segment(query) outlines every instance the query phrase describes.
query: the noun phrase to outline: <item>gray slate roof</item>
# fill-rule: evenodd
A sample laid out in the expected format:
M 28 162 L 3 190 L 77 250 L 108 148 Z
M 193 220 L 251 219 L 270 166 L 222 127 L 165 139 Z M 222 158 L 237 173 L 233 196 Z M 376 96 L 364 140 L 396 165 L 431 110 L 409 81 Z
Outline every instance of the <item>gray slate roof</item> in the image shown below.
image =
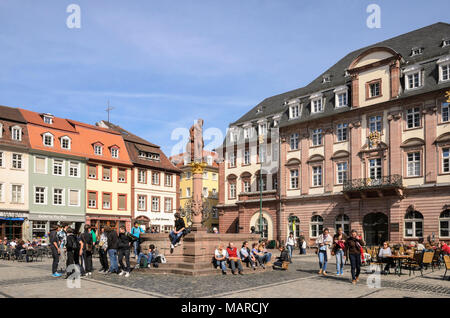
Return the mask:
M 333 89 L 338 86 L 343 85 L 350 85 L 351 81 L 350 77 L 345 75 L 347 69 L 353 60 L 366 50 L 373 47 L 387 47 L 392 49 L 403 57 L 404 60 L 401 66 L 412 65 L 432 59 L 442 55 L 450 54 L 450 46 L 442 47 L 443 39 L 450 39 L 450 24 L 439 22 L 432 25 L 359 49 L 348 54 L 306 86 L 284 93 L 267 98 L 257 105 L 231 125 L 236 125 L 261 118 L 269 117 L 276 114 L 283 112 L 283 116 L 281 120 L 281 126 L 285 126 L 288 117 L 287 112 L 287 107 L 284 102 L 291 99 L 305 96 L 300 100 L 304 105 L 298 120 L 289 121 L 289 124 L 306 121 L 314 118 L 318 118 L 341 112 L 349 111 L 350 107 L 335 109 L 334 104 L 334 96 Z M 450 86 L 447 84 L 438 84 L 438 73 L 435 61 L 431 61 L 424 64 L 425 72 L 425 84 L 423 88 L 406 92 L 402 92 L 400 98 L 423 93 Z M 310 109 L 309 94 L 324 91 L 324 96 L 326 100 L 324 107 L 324 112 L 310 116 Z M 416 47 L 423 47 L 423 53 L 415 56 L 411 56 L 411 50 Z M 322 83 L 324 74 L 331 76 L 331 81 L 327 83 Z M 262 109 L 258 113 L 257 109 Z

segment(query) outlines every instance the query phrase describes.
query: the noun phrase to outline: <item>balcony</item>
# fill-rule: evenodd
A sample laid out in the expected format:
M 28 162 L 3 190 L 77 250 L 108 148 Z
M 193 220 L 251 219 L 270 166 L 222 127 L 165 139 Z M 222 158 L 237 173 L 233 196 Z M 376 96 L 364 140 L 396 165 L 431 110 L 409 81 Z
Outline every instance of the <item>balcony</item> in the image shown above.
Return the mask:
M 257 192 L 242 192 L 238 195 L 238 199 L 240 202 L 251 201 L 259 201 L 260 199 L 260 193 L 259 191 Z M 271 200 L 276 199 L 278 198 L 277 194 L 277 190 L 265 190 L 267 191 L 262 191 L 262 199 L 265 200 Z
M 344 196 L 348 199 L 358 199 L 373 198 L 391 196 L 396 196 L 403 197 L 403 187 L 402 176 L 398 175 L 389 175 L 391 176 L 386 176 L 379 179 L 373 179 L 367 178 L 348 180 L 344 182 L 343 189 Z

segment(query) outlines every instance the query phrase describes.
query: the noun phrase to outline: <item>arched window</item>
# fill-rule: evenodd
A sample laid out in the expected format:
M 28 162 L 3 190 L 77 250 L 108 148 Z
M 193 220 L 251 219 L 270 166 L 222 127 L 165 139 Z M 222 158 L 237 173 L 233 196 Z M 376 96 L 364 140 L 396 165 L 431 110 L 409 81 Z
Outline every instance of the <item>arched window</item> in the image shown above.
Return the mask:
M 288 235 L 291 231 L 292 232 L 294 233 L 294 237 L 296 238 L 300 236 L 300 221 L 298 217 L 296 216 L 290 216 L 288 219 Z
M 54 143 L 54 136 L 50 133 L 46 132 L 48 133 L 43 134 L 43 145 L 49 147 L 53 147 Z
M 311 218 L 310 229 L 310 237 L 317 237 L 322 233 L 323 227 L 323 218 L 319 215 L 315 215 Z
M 63 136 L 65 137 L 61 137 L 60 144 L 61 142 L 61 148 L 64 149 L 70 150 L 71 148 L 71 139 L 67 136 Z
M 418 238 L 423 237 L 423 216 L 420 212 L 413 210 L 409 210 L 405 215 L 405 232 L 404 236 L 406 237 L 413 238 Z
M 261 225 L 260 220 L 262 220 L 262 238 L 267 239 L 268 237 L 268 224 L 267 219 L 263 217 L 261 218 L 258 217 L 256 223 L 255 228 L 256 226 L 256 231 L 260 232 L 261 230 L 260 223 Z
M 337 233 L 339 228 L 342 228 L 344 232 L 348 237 L 350 233 L 350 223 L 349 218 L 348 216 L 344 214 L 341 214 L 336 217 L 335 224 L 336 233 Z
M 440 236 L 441 238 L 445 238 L 450 237 L 450 209 L 445 209 L 440 215 L 439 222 L 440 220 Z

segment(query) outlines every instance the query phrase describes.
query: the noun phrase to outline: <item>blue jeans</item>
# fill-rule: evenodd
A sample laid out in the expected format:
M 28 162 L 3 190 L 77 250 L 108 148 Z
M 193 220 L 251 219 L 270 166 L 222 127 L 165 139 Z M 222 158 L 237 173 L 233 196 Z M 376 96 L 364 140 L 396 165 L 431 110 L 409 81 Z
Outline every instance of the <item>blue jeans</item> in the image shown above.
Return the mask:
M 328 262 L 326 250 L 319 250 L 318 254 L 319 260 L 319 268 L 323 270 L 324 271 L 326 271 L 327 265 L 327 260 Z
M 118 272 L 119 268 L 118 267 L 118 259 L 117 250 L 115 249 L 109 249 L 108 252 L 108 254 L 110 258 L 110 266 L 109 271 L 112 272 Z
M 340 249 L 336 251 L 335 255 L 336 259 L 336 263 L 337 273 L 343 273 L 344 261 L 344 251 L 341 249 Z
M 133 243 L 135 258 L 138 254 L 139 256 L 139 249 L 140 245 L 139 240 L 137 240 L 133 242 Z
M 266 253 L 265 253 L 264 257 L 265 263 L 267 263 L 271 261 L 272 253 L 268 252 Z
M 287 245 L 287 247 L 289 254 L 290 259 L 292 259 L 292 257 L 294 246 L 292 245 Z
M 147 258 L 147 262 L 150 267 L 151 262 L 153 259 L 153 253 L 151 252 L 149 252 L 147 256 L 143 253 L 141 251 L 141 254 L 140 252 L 137 260 L 137 264 L 140 264 L 140 261 L 142 257 L 146 257 Z
M 306 248 L 300 248 L 300 254 L 306 254 Z
M 177 234 L 176 235 L 174 231 L 171 231 L 170 235 L 171 239 L 171 242 L 174 246 L 177 243 L 183 234 L 183 232 L 182 231 Z
M 349 254 L 349 257 L 351 266 L 351 270 L 352 280 L 355 280 L 360 275 L 361 259 L 361 254 Z
M 218 266 L 220 266 L 223 272 L 226 272 L 226 260 L 221 260 L 223 261 L 216 260 L 217 267 Z

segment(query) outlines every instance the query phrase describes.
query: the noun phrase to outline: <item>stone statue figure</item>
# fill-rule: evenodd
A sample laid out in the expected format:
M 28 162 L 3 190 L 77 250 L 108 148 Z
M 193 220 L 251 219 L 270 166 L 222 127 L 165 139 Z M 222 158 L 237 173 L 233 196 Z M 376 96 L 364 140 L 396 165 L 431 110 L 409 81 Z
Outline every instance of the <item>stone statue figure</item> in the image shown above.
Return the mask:
M 204 145 L 202 128 L 203 126 L 203 121 L 202 119 L 198 119 L 196 123 L 190 128 L 190 139 L 186 150 L 189 155 L 190 153 L 191 162 L 200 162 L 202 161 L 203 149 Z

